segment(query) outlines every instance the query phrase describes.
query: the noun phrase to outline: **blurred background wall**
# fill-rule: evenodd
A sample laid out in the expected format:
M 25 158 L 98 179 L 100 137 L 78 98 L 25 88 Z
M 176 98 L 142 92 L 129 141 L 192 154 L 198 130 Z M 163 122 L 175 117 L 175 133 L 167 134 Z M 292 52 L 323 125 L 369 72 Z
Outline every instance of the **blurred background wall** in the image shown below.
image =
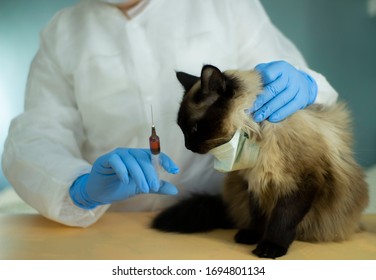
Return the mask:
M 341 99 L 346 101 L 353 113 L 354 121 L 355 147 L 356 156 L 360 164 L 366 168 L 376 164 L 376 18 L 370 11 L 375 8 L 375 0 L 261 0 L 272 20 L 298 47 L 302 52 L 311 68 L 325 75 L 329 81 L 338 91 Z M 66 6 L 74 4 L 78 0 L 0 0 L 0 155 L 3 151 L 3 147 L 10 121 L 23 110 L 23 96 L 30 63 L 37 50 L 40 31 L 57 11 Z M 8 184 L 0 169 L 0 190 Z
M 376 28 L 376 0 L 261 0 L 275 24 L 296 44 L 303 54 L 311 68 L 323 74 L 339 93 L 340 99 L 347 102 L 353 114 L 354 121 L 355 151 L 358 162 L 364 167 L 369 167 L 376 164 Z

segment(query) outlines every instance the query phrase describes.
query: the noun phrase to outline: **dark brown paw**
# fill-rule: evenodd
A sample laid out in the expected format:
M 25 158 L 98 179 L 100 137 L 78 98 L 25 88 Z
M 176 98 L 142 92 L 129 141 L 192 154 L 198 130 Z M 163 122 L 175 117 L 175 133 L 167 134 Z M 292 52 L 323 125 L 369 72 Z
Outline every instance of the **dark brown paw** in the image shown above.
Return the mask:
M 260 243 L 259 243 L 257 247 L 252 252 L 252 253 L 261 258 L 270 258 L 274 259 L 278 257 L 280 257 L 286 254 L 288 249 L 288 248 L 283 247 L 272 242 L 265 241 Z

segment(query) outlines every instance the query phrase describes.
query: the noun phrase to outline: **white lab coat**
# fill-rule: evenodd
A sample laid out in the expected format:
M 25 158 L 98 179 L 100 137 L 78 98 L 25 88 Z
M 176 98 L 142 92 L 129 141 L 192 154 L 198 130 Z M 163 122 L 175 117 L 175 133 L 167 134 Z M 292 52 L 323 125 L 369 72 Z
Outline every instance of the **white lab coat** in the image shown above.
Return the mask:
M 41 33 L 40 48 L 31 66 L 25 98 L 25 112 L 12 121 L 2 160 L 4 173 L 20 197 L 46 217 L 66 225 L 86 227 L 97 221 L 110 206 L 112 210 L 133 211 L 142 211 L 159 209 L 172 203 L 175 197 L 159 195 L 142 195 L 111 205 L 100 206 L 90 211 L 81 209 L 73 204 L 68 194 L 69 187 L 77 177 L 91 171 L 91 165 L 97 157 L 118 147 L 147 148 L 150 131 L 150 102 L 153 106 L 154 122 L 161 140 L 162 151 L 169 155 L 181 169 L 180 175 L 167 175 L 168 180 L 178 186 L 182 195 L 192 192 L 217 192 L 221 186 L 222 175 L 213 170 L 213 158 L 208 155 L 195 155 L 185 148 L 182 134 L 176 123 L 176 117 L 183 90 L 175 77 L 175 70 L 187 72 L 199 76 L 203 64 L 213 64 L 223 70 L 234 69 L 251 69 L 258 63 L 284 59 L 306 71 L 316 79 L 319 91 L 316 102 L 328 104 L 335 102 L 337 94 L 323 76 L 308 69 L 300 53 L 272 24 L 257 0 L 151 0 L 142 11 L 130 20 L 114 7 L 95 1 L 83 2 L 59 12 Z

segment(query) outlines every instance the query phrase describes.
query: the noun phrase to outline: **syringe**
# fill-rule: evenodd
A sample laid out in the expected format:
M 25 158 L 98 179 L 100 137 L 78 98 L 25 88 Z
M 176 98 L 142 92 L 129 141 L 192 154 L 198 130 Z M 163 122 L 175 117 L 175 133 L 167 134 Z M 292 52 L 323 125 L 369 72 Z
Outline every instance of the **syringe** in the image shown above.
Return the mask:
M 153 118 L 153 114 L 152 105 L 151 108 L 152 124 L 151 131 L 151 135 L 149 138 L 149 143 L 151 154 L 152 164 L 156 172 L 158 181 L 160 185 L 159 174 L 160 176 L 160 161 L 159 157 L 160 151 L 160 139 L 156 132 L 156 131 Z

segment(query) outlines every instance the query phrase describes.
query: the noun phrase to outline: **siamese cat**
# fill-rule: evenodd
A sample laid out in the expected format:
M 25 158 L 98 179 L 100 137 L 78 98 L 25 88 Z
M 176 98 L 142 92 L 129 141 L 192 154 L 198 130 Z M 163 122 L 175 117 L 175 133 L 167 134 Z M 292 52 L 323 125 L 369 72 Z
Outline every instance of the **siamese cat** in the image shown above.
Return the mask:
M 247 136 L 245 145 L 256 145 L 254 162 L 247 167 L 228 172 L 225 177 L 223 193 L 219 195 L 197 194 L 159 213 L 152 223 L 152 227 L 161 231 L 186 233 L 207 231 L 217 228 L 235 228 L 239 230 L 235 236 L 235 241 L 244 244 L 258 244 L 252 252 L 258 257 L 275 258 L 285 255 L 294 239 L 312 242 L 343 241 L 347 239 L 354 233 L 360 230 L 359 220 L 362 212 L 368 203 L 368 188 L 361 169 L 353 158 L 352 139 L 349 126 L 350 122 L 350 115 L 344 104 L 340 103 L 331 106 L 311 105 L 278 123 L 266 121 L 255 123 L 247 111 L 263 88 L 261 78 L 257 71 L 226 71 L 222 73 L 217 67 L 206 65 L 202 68 L 201 77 L 197 77 L 181 72 L 176 75 L 185 90 L 178 114 L 177 121 L 185 137 L 185 146 L 194 153 L 204 154 L 230 141 L 239 130 Z

